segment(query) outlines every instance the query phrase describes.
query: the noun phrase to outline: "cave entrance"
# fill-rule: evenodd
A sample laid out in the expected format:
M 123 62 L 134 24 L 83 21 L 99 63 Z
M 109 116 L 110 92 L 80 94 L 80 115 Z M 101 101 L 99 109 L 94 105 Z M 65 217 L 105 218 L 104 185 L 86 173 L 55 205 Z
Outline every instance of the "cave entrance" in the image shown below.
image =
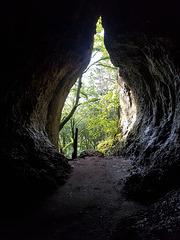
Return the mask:
M 59 138 L 59 150 L 67 157 L 71 157 L 76 147 L 77 155 L 78 155 L 83 151 L 89 149 L 97 150 L 106 154 L 118 144 L 123 145 L 129 132 L 133 125 L 136 119 L 136 103 L 132 91 L 118 74 L 118 68 L 113 65 L 104 44 L 104 30 L 101 23 L 101 19 L 100 17 L 97 23 L 96 33 L 94 37 L 94 45 L 90 63 L 89 64 L 72 88 L 65 102 L 61 118 Z

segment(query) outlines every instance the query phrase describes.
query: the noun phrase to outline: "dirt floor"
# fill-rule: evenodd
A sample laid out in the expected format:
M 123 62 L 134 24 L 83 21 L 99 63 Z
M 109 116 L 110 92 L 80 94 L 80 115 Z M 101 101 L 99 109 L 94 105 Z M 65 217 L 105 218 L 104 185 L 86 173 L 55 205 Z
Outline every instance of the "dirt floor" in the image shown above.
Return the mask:
M 115 230 L 117 224 L 119 220 L 136 212 L 146 208 L 147 207 L 135 202 L 126 200 L 121 193 L 123 182 L 131 166 L 130 161 L 121 158 L 113 157 L 86 157 L 69 162 L 73 168 L 70 178 L 65 185 L 61 187 L 52 195 L 47 198 L 36 210 L 10 221 L 7 223 L 0 226 L 0 239 L 3 240 L 83 240 L 103 240 L 110 239 Z

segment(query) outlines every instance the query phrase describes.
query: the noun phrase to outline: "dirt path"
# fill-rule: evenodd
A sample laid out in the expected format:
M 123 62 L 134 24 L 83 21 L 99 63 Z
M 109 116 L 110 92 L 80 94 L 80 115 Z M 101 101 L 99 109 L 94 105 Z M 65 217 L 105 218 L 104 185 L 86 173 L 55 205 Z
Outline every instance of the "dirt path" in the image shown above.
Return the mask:
M 9 224 L 1 230 L 1 239 L 4 240 L 60 240 L 105 240 L 110 238 L 114 230 L 119 219 L 132 214 L 140 210 L 145 208 L 145 207 L 135 202 L 124 199 L 120 192 L 122 188 L 122 182 L 131 167 L 130 162 L 121 158 L 107 157 L 103 158 L 93 157 L 87 157 L 84 159 L 80 159 L 69 162 L 73 168 L 71 176 L 67 183 L 56 191 L 57 192 L 48 198 L 35 213 L 33 211 L 30 215 Z

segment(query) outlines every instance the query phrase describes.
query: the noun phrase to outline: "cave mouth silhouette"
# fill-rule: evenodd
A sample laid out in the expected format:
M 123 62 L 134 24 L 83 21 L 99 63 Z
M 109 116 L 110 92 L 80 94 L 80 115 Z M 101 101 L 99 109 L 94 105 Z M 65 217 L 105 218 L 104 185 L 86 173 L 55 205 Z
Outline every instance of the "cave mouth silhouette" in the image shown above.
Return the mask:
M 148 2 L 138 1 L 122 1 L 112 0 L 111 2 L 74 0 L 70 5 L 68 1 L 43 2 L 32 0 L 30 4 L 19 0 L 15 2 L 11 0 L 3 2 L 0 12 L 2 37 L 1 52 L 2 63 L 1 80 L 1 116 L 0 120 L 1 136 L 0 167 L 1 188 L 4 201 L 9 200 L 9 207 L 12 198 L 20 197 L 19 200 L 35 198 L 50 193 L 66 182 L 70 172 L 70 167 L 66 158 L 57 152 L 60 116 L 64 102 L 71 87 L 87 66 L 90 61 L 94 34 L 98 17 L 102 15 L 105 32 L 104 41 L 112 62 L 119 70 L 119 75 L 134 94 L 137 106 L 137 118 L 132 130 L 128 135 L 123 153 L 117 148 L 117 156 L 124 154 L 126 158 L 130 157 L 134 164 L 134 168 L 131 175 L 125 181 L 126 193 L 132 198 L 147 198 L 160 193 L 165 194 L 169 191 L 175 190 L 165 197 L 165 208 L 177 209 L 176 213 L 180 214 L 177 205 L 180 176 L 180 167 L 179 163 L 180 155 L 180 116 L 179 112 L 180 106 L 179 64 L 180 60 L 179 34 L 180 24 L 178 2 L 165 2 L 152 0 Z M 153 209 L 156 214 L 160 214 L 163 206 L 159 201 L 157 211 L 155 205 Z M 178 219 L 171 210 L 169 220 Z M 170 229 L 174 229 L 172 222 Z M 139 233 L 145 231 L 141 229 Z
M 33 0 L 29 1 L 2 1 L 0 10 L 1 34 L 1 95 L 0 142 L 1 146 L 0 157 L 0 182 L 1 196 L 0 200 L 4 202 L 0 207 L 5 213 L 7 220 L 7 211 L 11 208 L 17 209 L 14 202 L 32 207 L 32 202 L 53 192 L 61 185 L 67 186 L 66 182 L 70 175 L 71 169 L 66 158 L 57 151 L 60 116 L 64 103 L 69 91 L 77 79 L 90 63 L 94 35 L 96 30 L 96 22 L 101 14 L 105 31 L 104 41 L 112 62 L 114 66 L 119 68 L 119 75 L 133 93 L 137 106 L 137 119 L 126 140 L 126 146 L 122 153 L 118 148 L 116 152 L 118 158 L 123 154 L 126 158 L 130 158 L 133 163 L 133 169 L 126 178 L 123 190 L 128 198 L 138 200 L 151 199 L 154 195 L 163 198 L 153 200 L 157 202 L 144 212 L 136 215 L 120 222 L 115 232 L 117 239 L 170 239 L 174 240 L 180 238 L 179 223 L 180 210 L 179 206 L 180 164 L 180 97 L 180 19 L 178 1 L 121 1 L 117 0 L 107 1 L 93 1 L 74 0 L 71 4 L 68 0 L 42 1 Z M 54 222 L 49 221 L 47 212 L 45 224 L 50 223 L 52 227 L 57 226 L 56 230 L 61 229 L 62 225 L 57 214 Z M 4 231 L 9 233 L 9 226 L 15 229 L 17 225 L 13 219 Z M 83 214 L 79 213 L 74 229 L 81 229 L 79 222 Z M 15 233 L 14 238 L 28 229 L 22 224 L 19 232 Z M 115 193 L 120 179 L 116 180 L 111 188 Z M 71 220 L 71 210 L 64 225 Z M 105 201 L 110 205 L 111 201 L 111 194 Z M 37 224 L 34 228 L 41 230 L 41 224 Z M 123 204 L 115 209 L 125 209 Z M 102 217 L 96 224 L 99 228 Z M 117 195 L 117 203 L 121 198 Z M 100 208 L 94 208 L 100 213 Z M 97 171 L 94 177 L 99 176 Z M 94 200 L 99 199 L 97 194 Z

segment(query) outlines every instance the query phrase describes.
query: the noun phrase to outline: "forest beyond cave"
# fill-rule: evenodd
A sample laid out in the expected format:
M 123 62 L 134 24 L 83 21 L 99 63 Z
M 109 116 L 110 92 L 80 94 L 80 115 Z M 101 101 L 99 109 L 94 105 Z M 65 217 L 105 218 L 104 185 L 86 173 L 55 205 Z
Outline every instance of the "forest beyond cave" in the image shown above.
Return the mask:
M 117 144 L 124 146 L 126 143 L 126 138 L 132 127 L 136 119 L 136 103 L 132 92 L 118 74 L 118 69 L 111 63 L 109 55 L 104 45 L 104 31 L 102 25 L 102 19 L 100 17 L 97 23 L 96 32 L 94 39 L 94 43 L 91 60 L 89 64 L 71 90 L 64 105 L 61 118 L 59 140 L 59 146 L 60 152 L 64 154 L 66 157 L 71 158 L 74 152 L 76 150 L 78 156 L 84 151 L 88 149 L 98 150 L 104 154 L 114 154 Z M 75 136 L 75 131 L 78 131 L 77 140 L 77 149 L 74 150 Z

